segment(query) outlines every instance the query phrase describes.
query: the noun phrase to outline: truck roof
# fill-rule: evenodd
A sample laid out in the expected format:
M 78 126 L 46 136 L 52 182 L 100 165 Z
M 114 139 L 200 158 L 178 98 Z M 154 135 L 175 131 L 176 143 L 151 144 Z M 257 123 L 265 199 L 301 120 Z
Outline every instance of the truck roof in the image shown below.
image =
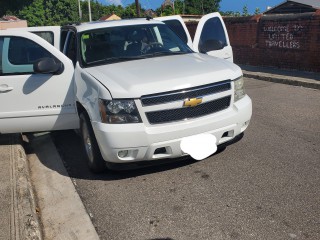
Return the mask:
M 133 25 L 152 24 L 164 24 L 163 22 L 156 20 L 152 20 L 154 19 L 146 20 L 145 18 L 143 18 L 138 19 L 130 19 L 122 20 L 102 21 L 96 21 L 92 22 L 82 23 L 78 25 L 73 25 L 77 30 L 79 32 L 95 29 L 103 28 L 107 27 L 124 26 Z

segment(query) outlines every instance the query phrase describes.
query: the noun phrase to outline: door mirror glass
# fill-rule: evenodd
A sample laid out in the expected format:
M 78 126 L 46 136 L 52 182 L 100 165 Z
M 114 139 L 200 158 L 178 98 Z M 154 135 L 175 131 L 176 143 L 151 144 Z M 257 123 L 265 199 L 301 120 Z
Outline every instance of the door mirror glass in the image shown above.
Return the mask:
M 49 57 L 40 59 L 33 64 L 33 68 L 35 73 L 41 73 L 45 74 L 47 73 L 56 74 L 62 71 L 62 63 L 60 62 L 56 63 L 56 61 L 52 58 L 47 58 Z
M 225 44 L 222 42 L 218 40 L 212 39 L 208 39 L 210 40 L 207 40 L 202 43 L 200 41 L 199 48 L 199 52 L 201 53 L 205 53 L 216 50 L 220 50 L 224 48 Z

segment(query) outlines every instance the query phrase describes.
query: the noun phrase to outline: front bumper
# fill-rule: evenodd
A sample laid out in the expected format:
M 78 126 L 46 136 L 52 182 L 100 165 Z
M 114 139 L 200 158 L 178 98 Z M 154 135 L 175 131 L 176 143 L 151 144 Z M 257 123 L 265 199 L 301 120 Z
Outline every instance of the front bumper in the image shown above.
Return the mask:
M 148 126 L 142 123 L 136 124 L 125 124 L 119 125 L 113 124 L 106 124 L 99 122 L 92 122 L 93 129 L 102 155 L 107 162 L 120 163 L 124 163 L 162 159 L 167 158 L 175 158 L 187 155 L 181 150 L 180 145 L 181 140 L 186 137 L 203 133 L 213 134 L 217 140 L 216 144 L 219 145 L 231 140 L 243 132 L 247 127 L 251 118 L 252 112 L 252 103 L 250 97 L 246 95 L 244 98 L 231 105 L 228 109 L 222 111 L 214 114 L 186 121 L 182 121 L 173 123 Z M 128 154 L 124 157 L 119 157 L 119 152 L 123 153 L 123 151 Z

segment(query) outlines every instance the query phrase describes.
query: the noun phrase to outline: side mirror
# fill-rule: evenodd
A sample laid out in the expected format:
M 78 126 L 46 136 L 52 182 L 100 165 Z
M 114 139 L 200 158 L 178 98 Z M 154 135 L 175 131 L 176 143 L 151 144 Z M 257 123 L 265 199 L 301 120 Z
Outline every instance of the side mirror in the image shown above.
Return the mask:
M 46 74 L 50 73 L 55 74 L 61 71 L 63 66 L 61 62 L 56 63 L 56 62 L 53 58 L 49 58 L 47 57 L 38 60 L 33 64 L 33 68 L 35 73 L 41 73 Z
M 200 43 L 199 46 L 199 52 L 202 53 L 206 53 L 210 51 L 219 50 L 223 49 L 225 46 L 221 41 L 213 39 L 208 39 L 210 40 L 206 40 L 204 43 Z

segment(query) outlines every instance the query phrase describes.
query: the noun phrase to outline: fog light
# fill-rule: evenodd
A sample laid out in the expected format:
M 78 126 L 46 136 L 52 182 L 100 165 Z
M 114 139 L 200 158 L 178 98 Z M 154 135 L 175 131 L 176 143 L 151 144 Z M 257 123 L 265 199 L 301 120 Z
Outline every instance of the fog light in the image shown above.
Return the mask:
M 119 158 L 123 158 L 127 157 L 129 152 L 127 151 L 129 150 L 122 150 L 118 152 L 118 156 Z

